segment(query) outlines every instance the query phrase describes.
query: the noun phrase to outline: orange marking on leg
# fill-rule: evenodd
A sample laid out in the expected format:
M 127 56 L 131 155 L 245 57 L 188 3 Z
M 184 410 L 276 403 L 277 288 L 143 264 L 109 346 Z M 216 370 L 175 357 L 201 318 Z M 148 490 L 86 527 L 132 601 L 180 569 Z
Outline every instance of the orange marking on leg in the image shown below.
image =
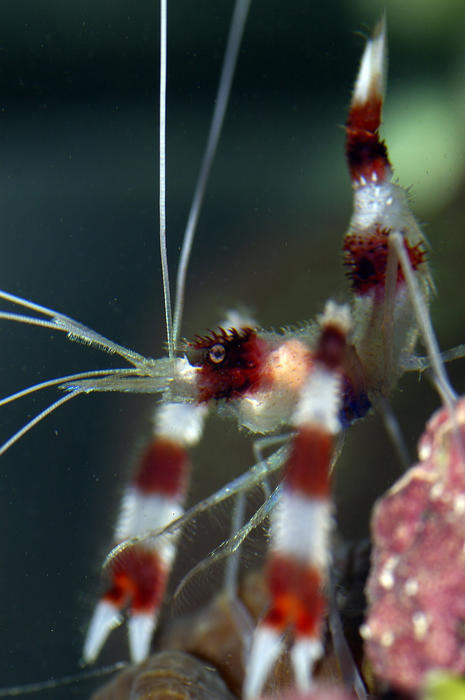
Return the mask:
M 265 623 L 282 630 L 289 626 L 293 627 L 298 633 L 318 637 L 325 609 L 325 601 L 321 592 L 322 578 L 321 573 L 315 568 L 295 561 L 280 555 L 273 555 L 268 567 L 268 584 L 272 600 L 272 605 L 265 619 Z
M 138 545 L 126 550 L 116 557 L 112 563 L 112 584 L 103 599 L 121 608 L 131 601 L 132 611 L 143 612 L 151 612 L 160 606 L 166 586 L 167 576 L 166 569 L 158 553 L 143 548 Z

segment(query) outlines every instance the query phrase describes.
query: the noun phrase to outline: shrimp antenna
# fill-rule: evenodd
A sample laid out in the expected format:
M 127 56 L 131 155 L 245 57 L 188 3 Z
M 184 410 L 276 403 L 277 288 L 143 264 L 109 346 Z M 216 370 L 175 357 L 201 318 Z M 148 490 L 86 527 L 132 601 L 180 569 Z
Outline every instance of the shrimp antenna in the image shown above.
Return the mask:
M 167 0 L 160 0 L 160 83 L 159 106 L 159 228 L 160 254 L 161 258 L 164 302 L 168 349 L 170 358 L 174 358 L 174 349 L 171 300 L 166 240 L 166 78 L 167 56 Z
M 394 250 L 403 272 L 409 292 L 424 346 L 425 346 L 433 373 L 434 382 L 443 402 L 452 413 L 456 402 L 457 396 L 451 385 L 444 365 L 441 356 L 438 343 L 433 329 L 429 312 L 412 269 L 410 261 L 406 252 L 402 235 L 398 232 L 393 232 L 390 237 L 390 244 Z
M 76 396 L 98 391 L 105 392 L 109 391 L 139 393 L 158 393 L 167 389 L 170 379 L 170 359 L 155 360 L 149 357 L 145 357 L 112 341 L 73 319 L 52 309 L 0 290 L 0 299 L 31 311 L 32 315 L 8 311 L 0 311 L 0 319 L 55 330 L 66 334 L 69 340 L 78 341 L 126 360 L 133 367 L 89 370 L 40 382 L 0 399 L 0 407 L 42 390 L 57 387 L 67 393 L 34 416 L 5 442 L 0 445 L 0 456 L 35 426 L 62 405 Z
M 52 679 L 45 681 L 41 681 L 24 685 L 12 686 L 5 688 L 0 688 L 0 698 L 25 696 L 24 695 L 40 693 L 44 691 L 74 685 L 78 683 L 84 682 L 109 675 L 128 667 L 128 662 L 119 661 L 111 665 L 86 671 L 56 679 Z
M 286 444 L 274 452 L 264 460 L 259 461 L 243 474 L 229 482 L 223 487 L 185 511 L 183 515 L 173 520 L 164 528 L 150 531 L 143 534 L 131 537 L 119 543 L 109 552 L 104 561 L 102 567 L 104 569 L 127 548 L 143 542 L 153 542 L 157 539 L 179 531 L 186 525 L 191 522 L 202 513 L 213 508 L 227 499 L 252 488 L 257 485 L 262 485 L 264 480 L 271 474 L 282 468 L 288 456 L 288 445 Z M 260 512 L 264 511 L 262 505 Z
M 253 529 L 258 528 L 270 514 L 279 501 L 282 491 L 282 486 L 280 483 L 262 505 L 258 508 L 250 519 L 199 562 L 184 576 L 178 585 L 173 595 L 173 599 L 178 598 L 193 578 L 209 569 L 214 564 L 224 558 L 235 554 Z
M 35 316 L 4 311 L 0 311 L 0 320 L 4 320 L 22 323 L 28 325 L 43 327 L 65 333 L 69 340 L 78 341 L 106 352 L 121 357 L 134 366 L 139 367 L 153 365 L 156 361 L 139 354 L 114 342 L 79 322 L 57 311 L 30 301 L 0 289 L 0 298 L 10 303 L 46 317 L 45 319 Z
M 206 188 L 207 183 L 219 140 L 229 99 L 232 82 L 237 62 L 237 59 L 251 0 L 236 0 L 221 72 L 207 144 L 201 165 L 193 198 L 184 235 L 179 264 L 177 272 L 174 321 L 172 337 L 173 352 L 179 338 L 184 303 L 186 278 L 196 227 Z

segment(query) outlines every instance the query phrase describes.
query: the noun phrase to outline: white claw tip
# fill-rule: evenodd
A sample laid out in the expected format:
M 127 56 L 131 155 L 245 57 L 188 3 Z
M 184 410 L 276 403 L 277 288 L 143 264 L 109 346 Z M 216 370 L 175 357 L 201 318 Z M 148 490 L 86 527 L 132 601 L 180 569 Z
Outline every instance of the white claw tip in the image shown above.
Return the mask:
M 97 658 L 110 632 L 122 622 L 121 617 L 117 608 L 112 604 L 102 599 L 97 605 L 90 623 L 85 640 L 83 651 L 83 662 L 87 664 L 93 663 Z
M 270 627 L 266 625 L 260 625 L 256 630 L 254 635 L 250 652 L 247 662 L 246 673 L 243 691 L 243 696 L 244 700 L 253 700 L 260 696 L 270 671 L 278 657 L 281 651 L 282 645 L 282 637 Z
M 321 328 L 329 324 L 333 326 L 338 326 L 344 334 L 348 334 L 351 328 L 351 314 L 349 306 L 346 304 L 338 304 L 331 300 L 327 301 L 323 313 L 318 317 L 318 321 Z
M 383 16 L 376 26 L 371 39 L 368 40 L 362 58 L 353 94 L 352 104 L 364 104 L 374 98 L 382 99 L 384 94 L 386 70 L 387 64 L 386 37 L 386 25 L 385 16 Z
M 136 664 L 145 660 L 149 654 L 152 637 L 156 622 L 156 617 L 155 613 L 131 613 L 128 622 L 128 630 L 131 661 Z
M 318 639 L 311 637 L 305 637 L 297 640 L 294 645 L 291 651 L 291 659 L 294 670 L 296 686 L 303 692 L 308 692 L 313 685 L 313 669 L 315 662 L 319 660 L 323 654 L 323 647 L 321 643 Z

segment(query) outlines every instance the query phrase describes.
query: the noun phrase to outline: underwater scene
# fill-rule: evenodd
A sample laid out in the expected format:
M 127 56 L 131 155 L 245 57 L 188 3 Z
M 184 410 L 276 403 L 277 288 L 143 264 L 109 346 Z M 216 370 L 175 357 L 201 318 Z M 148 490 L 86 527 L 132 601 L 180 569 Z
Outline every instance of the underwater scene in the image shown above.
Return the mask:
M 389 67 L 381 136 L 387 142 L 395 180 L 408 189 L 411 205 L 428 241 L 428 255 L 436 288 L 431 304 L 433 324 L 443 351 L 465 342 L 463 267 L 465 256 L 465 7 L 461 0 L 401 0 L 313 3 L 254 0 L 250 7 L 223 130 L 200 216 L 187 279 L 181 338 L 192 339 L 215 328 L 230 308 L 246 309 L 265 329 L 296 328 L 320 314 L 327 299 L 343 302 L 350 292 L 342 257 L 342 240 L 351 216 L 352 191 L 344 154 L 344 126 L 363 47 L 379 17 L 386 11 Z M 3 6 L 0 27 L 0 288 L 68 315 L 126 347 L 155 358 L 166 356 L 166 333 L 158 236 L 158 154 L 159 6 L 155 1 L 27 1 Z M 76 675 L 76 680 L 63 687 L 37 689 L 37 698 L 88 698 L 107 678 L 79 679 L 84 638 L 95 603 L 103 590 L 102 564 L 111 548 L 120 499 L 136 458 L 150 435 L 152 415 L 159 396 L 112 393 L 79 396 L 49 415 L 0 457 L 0 492 L 2 572 L 0 579 L 0 690 Z M 167 223 L 168 257 L 173 287 L 183 234 L 205 146 L 234 2 L 168 1 L 167 135 Z M 370 415 L 347 430 L 333 477 L 338 530 L 348 543 L 366 542 L 373 503 L 404 473 L 379 415 Z M 123 361 L 56 332 L 0 319 L 0 394 L 1 398 L 41 381 L 87 370 L 121 367 Z M 231 420 L 213 415 L 192 455 L 193 468 L 187 504 L 193 505 L 254 464 L 253 437 Z M 169 590 L 172 594 L 180 580 L 230 534 L 232 505 L 227 501 L 189 524 L 181 535 Z M 413 464 L 424 424 L 441 402 L 426 376 L 404 375 L 391 398 Z M 153 645 L 173 621 L 188 620 L 223 589 L 223 559 L 192 578 L 177 596 L 168 596 Z M 58 389 L 46 389 L 0 407 L 2 443 L 61 395 Z M 267 539 L 266 521 L 242 545 L 241 576 L 263 566 Z M 94 668 L 129 660 L 127 633 L 124 623 L 107 640 Z M 447 366 L 451 382 L 458 394 L 465 392 L 465 361 L 462 357 Z M 250 514 L 263 503 L 259 488 L 247 500 Z M 4 301 L 1 310 L 23 312 Z

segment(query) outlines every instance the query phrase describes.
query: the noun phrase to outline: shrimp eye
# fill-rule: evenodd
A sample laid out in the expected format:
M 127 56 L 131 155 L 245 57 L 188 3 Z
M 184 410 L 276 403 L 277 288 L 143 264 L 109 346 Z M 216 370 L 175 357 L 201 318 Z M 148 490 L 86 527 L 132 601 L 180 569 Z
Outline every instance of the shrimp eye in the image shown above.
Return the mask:
M 208 357 L 211 362 L 215 364 L 220 364 L 225 358 L 226 354 L 226 350 L 223 344 L 217 343 L 212 346 L 208 352 Z

